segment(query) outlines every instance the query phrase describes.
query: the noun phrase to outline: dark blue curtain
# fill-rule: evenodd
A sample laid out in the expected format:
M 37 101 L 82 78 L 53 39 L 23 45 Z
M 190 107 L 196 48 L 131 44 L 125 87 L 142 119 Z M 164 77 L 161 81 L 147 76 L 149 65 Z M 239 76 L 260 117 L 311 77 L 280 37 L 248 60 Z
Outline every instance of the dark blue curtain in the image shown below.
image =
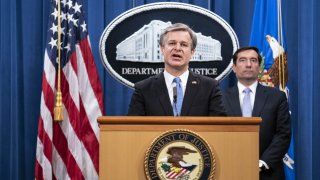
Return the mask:
M 49 13 L 49 0 L 12 0 L 8 1 L 2 0 L 0 4 L 0 114 L 0 179 L 34 179 L 34 169 L 36 149 L 37 126 L 40 109 L 41 81 L 42 80 L 43 60 Z M 319 105 L 320 99 L 319 95 L 320 83 L 318 79 L 320 75 L 320 61 L 319 57 L 320 43 L 319 31 L 320 27 L 320 2 L 316 0 L 283 0 L 282 4 L 287 43 L 289 64 L 289 85 L 291 92 L 291 101 L 292 119 L 295 135 L 295 144 L 297 179 L 320 179 L 320 158 L 318 153 L 320 145 L 320 110 Z M 86 11 L 88 28 L 93 52 L 103 86 L 105 98 L 105 115 L 126 115 L 132 91 L 112 78 L 104 68 L 100 60 L 99 49 L 99 40 L 104 29 L 111 20 L 128 9 L 145 4 L 160 1 L 152 0 L 102 0 L 98 1 L 87 1 L 84 7 Z M 227 21 L 234 29 L 238 36 L 241 47 L 248 45 L 255 0 L 216 0 L 182 0 L 177 2 L 182 2 L 197 5 L 215 12 Z M 234 75 L 230 74 L 227 78 L 221 81 L 221 87 L 224 89 L 234 84 L 235 80 Z

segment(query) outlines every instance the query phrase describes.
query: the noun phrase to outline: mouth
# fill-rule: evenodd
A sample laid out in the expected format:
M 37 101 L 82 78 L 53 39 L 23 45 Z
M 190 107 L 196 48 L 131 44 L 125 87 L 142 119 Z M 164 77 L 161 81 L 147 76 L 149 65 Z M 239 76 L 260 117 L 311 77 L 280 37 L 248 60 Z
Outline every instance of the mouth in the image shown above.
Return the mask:
M 172 54 L 173 59 L 178 60 L 180 60 L 182 57 L 182 55 L 178 54 L 174 53 L 176 54 Z
M 253 72 L 254 71 L 247 70 L 245 71 L 243 71 L 243 73 L 248 74 L 252 74 Z

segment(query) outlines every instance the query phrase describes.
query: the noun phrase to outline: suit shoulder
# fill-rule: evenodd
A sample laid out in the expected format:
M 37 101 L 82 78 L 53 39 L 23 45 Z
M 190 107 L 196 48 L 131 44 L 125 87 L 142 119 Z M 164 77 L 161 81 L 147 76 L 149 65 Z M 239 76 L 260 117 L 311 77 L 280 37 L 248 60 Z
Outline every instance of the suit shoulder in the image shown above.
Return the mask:
M 230 87 L 226 89 L 222 90 L 222 94 L 225 95 L 234 93 L 238 93 L 237 88 L 236 86 L 231 86 L 233 87 Z M 236 88 L 236 92 L 235 90 Z
M 161 73 L 153 76 L 151 76 L 134 84 L 134 88 L 138 88 L 142 89 L 140 88 L 150 87 L 150 86 L 154 81 L 154 80 L 159 78 Z
M 274 87 L 270 87 L 262 85 L 260 85 L 260 88 L 264 89 L 262 90 L 269 94 L 273 96 L 272 97 L 278 98 L 285 99 L 287 98 L 285 92 L 282 91 Z
M 274 87 L 264 86 L 265 85 L 260 85 L 259 84 L 260 88 L 265 89 L 263 90 L 273 93 L 280 94 L 284 93 L 283 94 L 285 93 L 283 92 L 278 89 Z
M 218 84 L 218 81 L 213 78 L 206 76 L 198 74 L 193 73 L 193 76 L 196 78 L 200 79 L 203 83 L 207 84 L 211 84 L 216 85 Z

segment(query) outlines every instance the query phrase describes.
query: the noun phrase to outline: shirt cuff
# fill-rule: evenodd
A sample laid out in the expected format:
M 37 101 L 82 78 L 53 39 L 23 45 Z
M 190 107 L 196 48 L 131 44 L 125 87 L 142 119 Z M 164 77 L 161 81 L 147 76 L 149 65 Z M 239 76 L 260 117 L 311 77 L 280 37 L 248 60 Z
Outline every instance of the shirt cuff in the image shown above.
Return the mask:
M 266 168 L 264 169 L 269 169 L 269 167 L 266 162 L 262 161 L 264 160 L 259 160 L 259 166 L 260 170 L 262 166 L 263 166 Z

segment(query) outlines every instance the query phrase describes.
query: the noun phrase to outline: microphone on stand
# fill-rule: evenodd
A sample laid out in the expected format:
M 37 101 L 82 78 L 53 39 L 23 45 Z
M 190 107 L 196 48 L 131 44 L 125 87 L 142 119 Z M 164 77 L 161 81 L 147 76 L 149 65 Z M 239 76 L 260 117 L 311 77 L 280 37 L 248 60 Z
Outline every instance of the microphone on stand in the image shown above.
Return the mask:
M 177 101 L 177 89 L 175 85 L 173 88 L 173 102 L 176 103 Z
M 179 116 L 177 112 L 178 112 L 177 109 L 177 89 L 175 85 L 173 88 L 173 104 L 174 112 L 174 116 Z

